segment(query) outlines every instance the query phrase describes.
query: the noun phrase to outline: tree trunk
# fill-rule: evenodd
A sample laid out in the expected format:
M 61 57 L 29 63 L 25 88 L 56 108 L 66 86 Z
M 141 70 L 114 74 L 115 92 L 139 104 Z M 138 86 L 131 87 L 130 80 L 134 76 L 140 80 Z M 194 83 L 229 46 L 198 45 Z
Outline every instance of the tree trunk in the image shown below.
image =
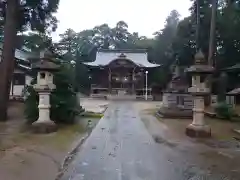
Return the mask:
M 196 52 L 197 52 L 201 49 L 199 40 L 200 38 L 200 4 L 199 0 L 196 0 Z
M 213 60 L 216 47 L 215 41 L 216 27 L 216 20 L 217 8 L 218 0 L 212 0 L 212 11 L 211 24 L 210 35 L 209 44 L 208 61 L 209 65 L 213 66 L 215 65 L 214 60 Z
M 13 74 L 15 61 L 15 47 L 17 31 L 17 15 L 19 4 L 19 0 L 7 0 L 6 21 L 5 20 L 4 31 L 4 40 L 2 56 L 2 60 L 0 64 L 0 70 L 1 74 L 0 79 L 0 121 L 3 121 L 7 119 L 7 110 L 9 97 L 10 89 L 11 82 Z
M 213 58 L 214 58 L 214 54 L 216 49 L 215 39 L 216 25 L 216 18 L 217 8 L 218 0 L 212 0 L 212 9 L 211 22 L 210 33 L 209 44 L 208 59 L 208 63 L 210 66 L 214 66 L 215 64 Z M 212 75 L 209 75 L 207 79 L 207 85 L 211 92 L 212 92 Z M 209 105 L 211 101 L 211 95 L 206 98 L 206 105 Z

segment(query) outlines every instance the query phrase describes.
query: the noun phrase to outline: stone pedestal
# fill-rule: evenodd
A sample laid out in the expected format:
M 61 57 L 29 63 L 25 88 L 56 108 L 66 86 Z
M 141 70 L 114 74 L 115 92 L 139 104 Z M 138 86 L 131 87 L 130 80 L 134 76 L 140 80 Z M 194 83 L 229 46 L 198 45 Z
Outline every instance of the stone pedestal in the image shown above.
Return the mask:
M 193 116 L 193 120 L 191 124 L 187 126 L 186 131 L 186 135 L 190 136 L 191 137 L 202 137 L 200 138 L 210 137 L 211 135 L 211 128 L 205 123 L 204 110 L 205 106 L 204 101 L 204 95 L 209 93 L 209 89 L 205 88 L 201 89 L 200 88 L 192 87 L 193 88 L 189 88 L 189 90 L 193 95 L 194 99 Z M 199 85 L 198 83 L 197 86 Z
M 50 133 L 57 131 L 57 126 L 53 121 L 39 122 L 37 121 L 33 123 L 32 126 L 32 131 L 35 133 L 43 134 Z
M 175 118 L 179 119 L 184 118 L 191 118 L 193 117 L 192 108 L 193 105 L 192 96 L 186 93 L 170 92 L 164 92 L 163 95 L 162 106 L 159 108 L 158 113 L 161 117 L 170 118 Z
M 39 112 L 39 117 L 37 121 L 36 121 L 32 124 L 33 132 L 38 133 L 49 133 L 53 132 L 57 130 L 57 126 L 56 125 L 50 118 L 50 89 L 49 91 L 45 90 L 42 91 L 38 90 L 39 98 L 39 106 L 38 104 Z
M 192 124 L 191 124 L 187 126 L 186 131 L 186 135 L 190 137 L 195 137 L 204 138 L 211 137 L 211 128 L 207 125 L 199 126 Z
M 204 101 L 204 96 L 195 96 L 194 99 L 193 117 L 193 122 L 189 125 L 187 126 L 186 130 L 186 134 L 191 137 L 210 137 L 211 135 L 211 130 L 210 126 L 209 126 L 205 124 L 204 113 L 204 106 L 205 108 Z

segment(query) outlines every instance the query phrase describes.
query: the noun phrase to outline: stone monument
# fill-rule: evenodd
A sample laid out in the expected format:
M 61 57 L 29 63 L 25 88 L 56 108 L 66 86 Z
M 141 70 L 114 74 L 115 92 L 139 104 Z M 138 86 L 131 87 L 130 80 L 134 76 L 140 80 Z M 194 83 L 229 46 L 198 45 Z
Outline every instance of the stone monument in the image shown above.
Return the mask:
M 186 128 L 186 134 L 191 137 L 210 137 L 211 135 L 211 128 L 207 125 L 205 124 L 204 115 L 204 107 L 205 109 L 204 98 L 205 96 L 210 94 L 210 89 L 206 87 L 206 81 L 205 83 L 206 78 L 209 74 L 213 73 L 214 69 L 212 66 L 208 65 L 207 64 L 204 57 L 203 53 L 200 50 L 195 56 L 195 64 L 190 67 L 186 70 L 192 77 L 192 86 L 188 90 L 189 93 L 193 95 L 194 100 L 193 115 L 193 120 L 191 124 Z
M 38 107 L 39 111 L 39 117 L 37 121 L 35 121 L 32 125 L 34 132 L 39 133 L 49 133 L 55 131 L 56 131 L 57 128 L 55 123 L 50 119 L 50 96 L 51 92 L 55 89 L 55 85 L 53 83 L 53 72 L 57 70 L 58 66 L 54 63 L 51 60 L 51 55 L 50 53 L 46 51 L 47 52 L 41 52 L 40 56 L 40 60 L 32 65 L 32 69 L 37 71 L 37 82 L 34 86 L 34 90 L 35 89 L 39 96 L 39 103 Z
M 174 68 L 173 76 L 166 90 L 163 92 L 162 105 L 159 109 L 158 112 L 159 115 L 166 118 L 192 118 L 192 114 L 193 102 L 192 95 L 187 92 L 187 90 L 189 86 L 188 79 L 185 73 L 184 72 L 185 67 L 181 67 L 177 64 Z

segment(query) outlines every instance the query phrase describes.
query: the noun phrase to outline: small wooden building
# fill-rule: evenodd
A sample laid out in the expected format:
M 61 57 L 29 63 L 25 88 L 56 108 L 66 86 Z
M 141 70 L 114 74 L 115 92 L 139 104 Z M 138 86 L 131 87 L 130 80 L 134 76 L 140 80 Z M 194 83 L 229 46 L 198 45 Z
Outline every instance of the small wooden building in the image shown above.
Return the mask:
M 235 99 L 234 100 L 235 105 L 236 104 L 240 104 L 240 82 L 239 84 L 240 76 L 240 63 L 238 63 L 230 67 L 223 69 L 223 71 L 227 73 L 228 76 L 227 81 L 227 96 L 228 96 Z M 233 101 L 233 100 L 228 100 L 229 102 Z

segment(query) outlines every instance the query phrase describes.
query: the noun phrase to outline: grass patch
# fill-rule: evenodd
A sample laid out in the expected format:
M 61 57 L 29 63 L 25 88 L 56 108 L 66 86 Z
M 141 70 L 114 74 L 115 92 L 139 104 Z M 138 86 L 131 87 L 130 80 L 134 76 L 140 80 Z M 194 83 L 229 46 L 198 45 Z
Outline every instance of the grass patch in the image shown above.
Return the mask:
M 211 126 L 213 137 L 220 140 L 233 140 L 234 137 L 239 137 L 239 135 L 232 130 L 235 129 L 240 129 L 240 123 L 236 122 L 224 121 L 220 119 L 216 119 L 206 118 L 208 124 Z
M 151 109 L 147 109 L 143 110 L 144 113 L 152 115 L 156 113 L 158 110 L 157 108 L 153 108 Z
M 99 118 L 99 119 L 103 117 L 105 115 L 101 113 L 96 113 L 88 111 L 86 111 L 80 114 L 80 116 L 87 118 Z
M 141 112 L 144 114 L 151 115 L 157 118 L 158 120 L 163 121 L 163 118 L 159 116 L 161 115 L 158 115 L 158 108 L 153 108 L 149 109 L 146 109 Z
M 69 149 L 69 148 L 74 141 L 80 138 L 87 132 L 87 128 L 88 120 L 91 120 L 93 124 L 93 128 L 98 122 L 98 121 L 102 116 L 102 114 L 89 113 L 85 116 L 77 117 L 75 124 L 69 125 L 58 125 L 58 131 L 53 133 L 47 134 L 35 134 L 31 133 L 31 126 L 22 123 L 18 124 L 12 123 L 13 124 L 0 123 L 0 128 L 2 131 L 2 135 L 3 137 L 0 142 L 0 150 L 4 151 L 12 148 L 16 146 L 25 147 L 36 147 L 49 148 L 55 150 L 64 152 Z
M 151 114 L 159 121 L 162 122 L 164 122 L 164 118 L 162 117 L 161 116 L 156 110 L 154 113 Z
M 68 149 L 71 144 L 74 140 L 76 138 L 84 134 L 86 131 L 84 126 L 80 124 L 73 124 L 75 125 L 61 126 L 60 124 L 58 131 L 54 133 L 48 134 L 42 135 L 44 134 L 33 134 L 30 132 L 22 132 L 11 134 L 10 136 L 6 137 L 8 139 L 4 146 L 2 146 L 2 148 L 7 149 L 17 145 L 24 146 L 44 146 L 52 148 L 56 148 L 56 149 L 64 151 Z

